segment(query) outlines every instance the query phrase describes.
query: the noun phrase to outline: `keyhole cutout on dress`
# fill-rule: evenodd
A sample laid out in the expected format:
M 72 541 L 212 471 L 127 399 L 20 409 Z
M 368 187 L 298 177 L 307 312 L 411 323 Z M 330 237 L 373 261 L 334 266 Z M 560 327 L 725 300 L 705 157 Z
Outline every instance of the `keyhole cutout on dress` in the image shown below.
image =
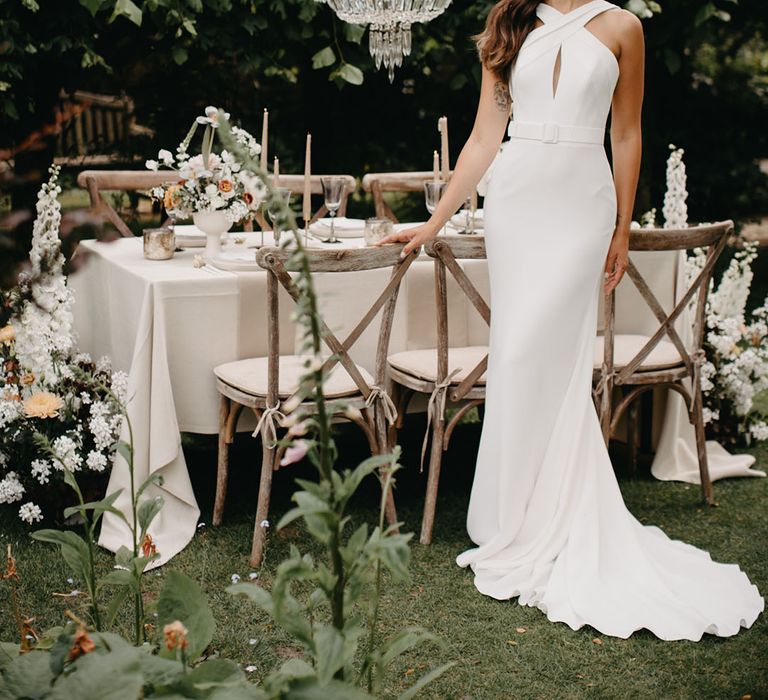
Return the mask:
M 562 58 L 562 44 L 558 50 L 558 51 L 554 65 L 552 83 L 552 94 L 553 100 L 556 96 L 560 77 Z

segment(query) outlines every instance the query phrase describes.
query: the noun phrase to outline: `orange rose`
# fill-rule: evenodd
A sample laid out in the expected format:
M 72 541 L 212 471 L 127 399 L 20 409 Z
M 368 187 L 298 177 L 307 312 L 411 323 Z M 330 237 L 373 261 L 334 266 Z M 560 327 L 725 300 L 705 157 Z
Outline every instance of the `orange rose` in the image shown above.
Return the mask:
M 68 660 L 72 661 L 81 656 L 95 650 L 95 644 L 88 634 L 84 627 L 79 627 L 74 638 L 72 647 L 70 648 Z
M 0 343 L 9 344 L 15 340 L 15 331 L 12 325 L 8 325 L 0 329 Z
M 142 553 L 144 557 L 148 558 L 156 555 L 157 551 L 156 546 L 153 542 L 152 538 L 150 534 L 146 534 L 142 543 Z
M 230 180 L 222 179 L 218 184 L 219 189 L 221 192 L 228 193 L 233 190 L 233 184 Z
M 173 209 L 175 206 L 175 195 L 179 188 L 179 185 L 170 185 L 166 190 L 164 196 L 163 203 L 165 210 Z
M 163 630 L 164 636 L 164 640 L 166 647 L 170 652 L 176 649 L 186 650 L 188 646 L 187 634 L 187 630 L 181 621 L 177 620 L 165 625 Z

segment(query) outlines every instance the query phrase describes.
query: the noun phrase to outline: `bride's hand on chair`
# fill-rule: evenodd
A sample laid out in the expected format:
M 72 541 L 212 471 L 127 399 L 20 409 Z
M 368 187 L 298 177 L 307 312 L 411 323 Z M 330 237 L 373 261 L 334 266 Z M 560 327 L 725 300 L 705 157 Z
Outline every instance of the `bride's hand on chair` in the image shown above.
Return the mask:
M 604 271 L 605 271 L 604 292 L 607 295 L 611 293 L 619 283 L 623 276 L 628 266 L 629 230 L 618 229 L 614 232 L 607 256 Z
M 427 223 L 425 223 L 414 227 L 395 232 L 385 237 L 380 241 L 374 244 L 376 247 L 393 243 L 406 243 L 400 256 L 405 257 L 412 251 L 419 248 L 437 235 L 439 228 L 435 228 Z

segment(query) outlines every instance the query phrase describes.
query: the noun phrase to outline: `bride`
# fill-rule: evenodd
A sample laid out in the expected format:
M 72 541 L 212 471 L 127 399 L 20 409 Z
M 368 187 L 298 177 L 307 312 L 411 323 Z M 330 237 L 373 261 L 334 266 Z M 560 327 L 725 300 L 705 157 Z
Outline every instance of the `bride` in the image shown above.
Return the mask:
M 478 182 L 498 150 L 511 114 L 509 141 L 496 163 L 483 208 L 492 306 L 485 415 L 467 521 L 468 534 L 477 546 L 459 555 L 458 565 L 472 568 L 478 591 L 501 600 L 514 598 L 577 630 L 587 623 L 604 634 L 625 638 L 643 627 L 664 640 L 699 640 L 705 632 L 727 637 L 752 624 L 763 609 L 764 600 L 737 565 L 714 563 L 707 552 L 667 537 L 659 528 L 641 525 L 626 509 L 604 444 L 590 394 L 599 292 L 608 293 L 619 283 L 627 266 L 629 230 L 641 157 L 641 108 L 643 92 L 644 44 L 640 20 L 605 0 L 548 0 L 501 0 L 491 9 L 484 32 L 477 39 L 483 77 L 476 121 L 441 201 L 428 223 L 391 235 L 381 243 L 406 241 L 405 254 L 433 238 Z M 605 125 L 610 110 L 612 170 L 604 151 Z

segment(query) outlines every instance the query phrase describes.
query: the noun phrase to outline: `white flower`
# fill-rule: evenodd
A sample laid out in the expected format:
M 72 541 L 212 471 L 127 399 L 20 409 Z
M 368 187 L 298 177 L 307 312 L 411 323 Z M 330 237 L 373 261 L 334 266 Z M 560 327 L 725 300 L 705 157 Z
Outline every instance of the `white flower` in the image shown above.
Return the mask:
M 19 401 L 0 399 L 0 429 L 1 429 L 18 419 L 23 415 L 23 404 Z
M 122 371 L 114 371 L 112 377 L 111 388 L 117 399 L 123 406 L 127 403 L 128 395 L 128 374 Z
M 248 215 L 248 206 L 241 200 L 237 200 L 232 202 L 228 209 L 226 211 L 226 216 L 228 220 L 234 223 L 240 221 Z
M 12 471 L 6 474 L 4 478 L 0 482 L 0 504 L 12 503 L 21 499 L 25 491 L 23 486 L 18 479 L 17 474 Z
M 150 170 L 153 171 L 157 171 L 159 167 L 159 164 L 157 160 L 149 159 L 145 161 L 145 167 Z
M 768 425 L 765 421 L 761 421 L 754 424 L 750 427 L 750 433 L 753 438 L 758 441 L 763 441 L 768 439 Z
M 112 362 L 110 357 L 105 355 L 100 357 L 95 363 L 96 367 L 96 372 L 100 372 L 109 373 L 112 371 Z
M 240 582 L 240 576 L 236 573 L 231 575 L 231 580 L 232 584 L 236 584 Z
M 250 638 L 252 639 L 249 639 L 249 645 L 253 646 L 257 644 L 258 643 L 258 639 L 254 638 Z
M 173 165 L 174 159 L 173 154 L 169 150 L 165 149 L 161 149 L 158 153 L 158 160 L 163 163 L 164 166 L 170 167 Z
M 259 576 L 258 572 L 250 572 L 248 576 L 249 580 L 252 581 L 256 580 Z
M 254 665 L 247 665 L 244 670 L 248 673 L 252 673 L 256 671 L 257 669 L 258 668 Z
M 677 149 L 674 145 L 670 145 L 671 153 L 667 162 L 667 187 L 664 200 L 663 212 L 665 228 L 683 228 L 687 226 L 687 206 L 686 201 L 688 194 L 686 188 L 687 181 L 685 165 L 682 159 L 684 153 L 684 149 Z
M 218 128 L 219 122 L 218 108 L 211 106 L 207 106 L 205 109 L 205 116 L 200 116 L 196 118 L 197 123 L 201 124 L 208 125 L 214 128 Z M 224 111 L 224 118 L 229 121 L 230 114 Z
M 42 520 L 42 513 L 40 507 L 31 502 L 29 502 L 22 505 L 19 510 L 19 517 L 24 521 L 30 524 Z
M 29 279 L 34 281 L 31 291 L 33 297 L 23 307 L 14 324 L 16 336 L 16 354 L 21 366 L 34 373 L 38 380 L 52 386 L 68 369 L 62 365 L 57 372 L 54 367 L 54 359 L 69 353 L 74 345 L 72 308 L 73 298 L 63 273 L 64 259 L 60 249 L 59 228 L 61 217 L 58 196 L 60 189 L 57 183 L 59 168 L 55 166 L 50 169 L 51 177 L 40 190 L 36 207 L 37 215 L 34 223 L 30 259 Z
M 46 460 L 36 459 L 31 462 L 31 474 L 38 480 L 40 484 L 44 484 L 48 483 L 52 467 L 50 462 Z
M 66 468 L 70 471 L 78 471 L 82 464 L 82 457 L 78 451 L 78 446 L 73 439 L 68 436 L 64 435 L 55 439 L 52 446 L 58 460 L 53 466 L 58 469 Z
M 86 459 L 86 463 L 89 469 L 98 472 L 103 472 L 107 466 L 108 462 L 106 455 L 99 451 L 91 450 Z

